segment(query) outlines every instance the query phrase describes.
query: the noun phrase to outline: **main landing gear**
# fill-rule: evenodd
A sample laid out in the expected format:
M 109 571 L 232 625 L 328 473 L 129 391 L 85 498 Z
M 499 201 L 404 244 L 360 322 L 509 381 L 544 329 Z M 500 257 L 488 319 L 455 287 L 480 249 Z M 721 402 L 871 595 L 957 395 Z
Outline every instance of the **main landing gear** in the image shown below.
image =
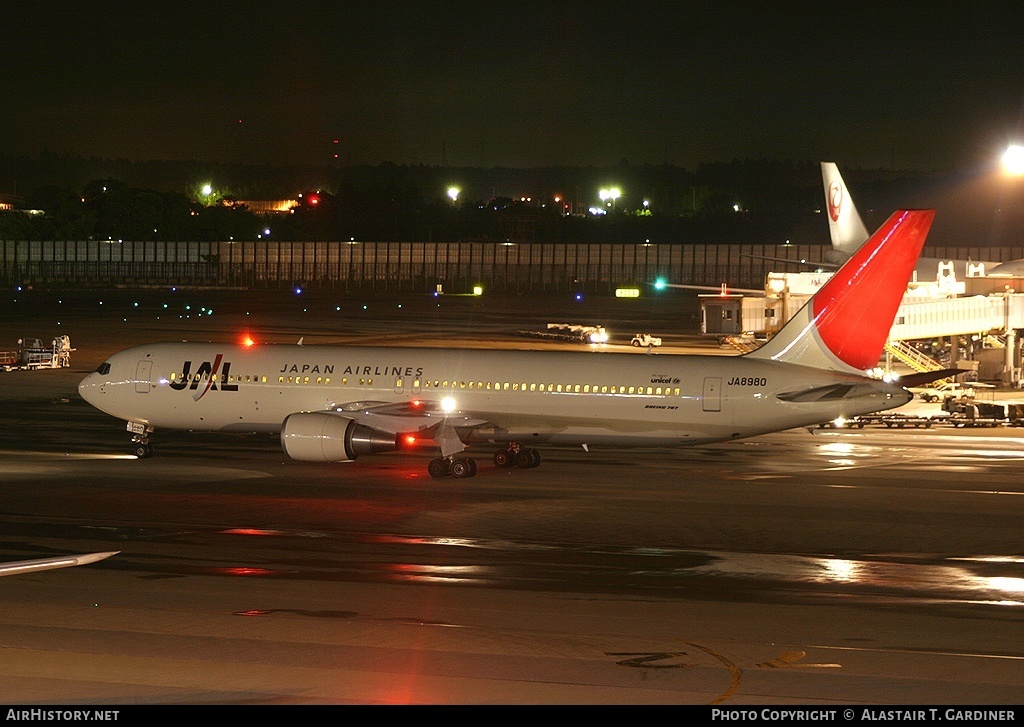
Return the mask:
M 430 461 L 428 465 L 428 472 L 431 477 L 439 479 L 449 476 L 456 478 L 464 478 L 476 476 L 477 470 L 477 464 L 474 459 L 466 457 L 440 457 Z M 523 469 L 537 467 L 541 461 L 541 456 L 538 450 L 523 448 L 514 445 L 506 449 L 498 450 L 493 456 L 493 463 L 500 468 L 519 468 Z
M 428 465 L 428 472 L 432 478 L 441 478 L 449 476 L 457 478 L 464 478 L 476 476 L 477 470 L 477 465 L 475 460 L 471 458 L 463 458 L 444 457 L 431 460 Z
M 511 446 L 505 450 L 498 450 L 493 456 L 494 465 L 500 468 L 510 468 L 514 467 L 523 468 L 531 468 L 539 466 L 541 459 L 540 453 L 534 449 L 520 448 L 517 446 Z

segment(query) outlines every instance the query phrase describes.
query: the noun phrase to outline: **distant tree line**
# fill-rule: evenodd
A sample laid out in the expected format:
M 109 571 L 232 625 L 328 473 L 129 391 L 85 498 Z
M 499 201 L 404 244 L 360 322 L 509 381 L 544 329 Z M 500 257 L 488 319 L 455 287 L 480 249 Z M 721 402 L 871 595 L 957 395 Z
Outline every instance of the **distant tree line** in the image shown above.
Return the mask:
M 0 155 L 0 192 L 17 192 L 24 207 L 44 214 L 0 213 L 0 239 L 256 240 L 448 241 L 650 243 L 825 243 L 828 226 L 820 213 L 823 199 L 818 163 L 780 161 L 743 161 L 702 165 L 695 172 L 667 165 L 630 166 L 625 160 L 611 168 L 478 169 L 385 164 L 350 168 L 261 168 L 206 165 L 193 162 L 127 162 L 43 155 L 35 160 Z M 928 185 L 935 178 L 885 171 L 843 170 L 849 184 L 857 189 L 858 206 L 867 219 L 879 200 Z M 262 215 L 245 205 L 246 199 L 299 199 L 301 204 L 288 214 Z M 611 184 L 623 191 L 611 204 L 598 201 L 598 189 Z M 202 182 L 209 182 L 217 193 L 205 196 L 197 191 Z M 460 190 L 455 200 L 446 195 L 452 185 Z M 84 174 L 112 173 L 82 181 Z

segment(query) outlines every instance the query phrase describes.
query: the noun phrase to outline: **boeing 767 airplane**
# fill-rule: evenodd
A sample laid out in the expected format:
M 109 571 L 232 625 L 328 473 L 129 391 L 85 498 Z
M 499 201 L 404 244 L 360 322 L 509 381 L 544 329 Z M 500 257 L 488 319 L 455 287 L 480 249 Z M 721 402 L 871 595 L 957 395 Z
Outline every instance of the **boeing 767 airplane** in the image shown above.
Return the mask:
M 472 477 L 478 469 L 467 448 L 494 446 L 493 461 L 497 467 L 535 467 L 541 462 L 536 446 L 683 446 L 727 441 L 890 409 L 912 400 L 903 386 L 869 377 L 865 371 L 875 368 L 935 214 L 931 209 L 895 212 L 776 335 L 756 351 L 737 357 L 593 352 L 480 350 L 307 345 L 236 345 L 220 343 L 163 343 L 138 346 L 113 355 L 80 383 L 80 395 L 96 408 L 126 421 L 139 458 L 151 455 L 150 435 L 160 428 L 226 432 L 279 432 L 283 450 L 294 459 L 323 462 L 348 462 L 364 455 L 429 446 L 441 452 L 427 467 L 433 477 Z

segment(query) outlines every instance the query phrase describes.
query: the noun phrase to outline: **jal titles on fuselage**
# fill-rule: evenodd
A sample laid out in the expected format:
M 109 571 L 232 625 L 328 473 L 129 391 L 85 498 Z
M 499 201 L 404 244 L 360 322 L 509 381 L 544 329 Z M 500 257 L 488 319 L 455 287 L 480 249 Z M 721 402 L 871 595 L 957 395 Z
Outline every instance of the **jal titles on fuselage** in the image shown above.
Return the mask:
M 417 377 L 422 376 L 423 367 L 376 365 L 347 365 L 342 372 L 342 375 L 385 376 L 402 376 Z M 285 363 L 278 372 L 282 374 L 335 374 L 335 364 L 318 363 Z

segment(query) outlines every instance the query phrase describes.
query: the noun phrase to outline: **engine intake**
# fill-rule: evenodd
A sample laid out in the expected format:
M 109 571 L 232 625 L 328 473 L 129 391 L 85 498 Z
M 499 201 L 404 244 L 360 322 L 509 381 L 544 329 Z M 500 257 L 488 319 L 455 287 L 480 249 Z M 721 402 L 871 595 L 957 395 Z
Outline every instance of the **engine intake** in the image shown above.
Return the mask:
M 324 412 L 290 414 L 284 421 L 281 430 L 281 443 L 284 451 L 290 458 L 306 461 L 329 462 L 344 462 L 351 461 L 362 455 L 394 450 L 398 448 L 395 434 L 385 432 L 360 424 L 351 418 Z

